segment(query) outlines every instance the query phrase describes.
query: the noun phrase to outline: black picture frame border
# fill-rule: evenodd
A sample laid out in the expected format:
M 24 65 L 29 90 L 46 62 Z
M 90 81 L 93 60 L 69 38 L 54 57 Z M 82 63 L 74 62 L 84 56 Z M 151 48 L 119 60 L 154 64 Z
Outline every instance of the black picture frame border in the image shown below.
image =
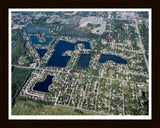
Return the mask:
M 159 49 L 159 39 L 158 37 L 160 25 L 157 23 L 160 23 L 160 5 L 158 0 L 134 0 L 130 1 L 124 0 L 58 0 L 60 1 L 52 0 L 44 0 L 46 1 L 40 0 L 2 0 L 1 3 L 0 13 L 1 17 L 1 40 L 0 44 L 1 58 L 0 66 L 1 68 L 1 77 L 0 92 L 1 96 L 0 101 L 0 112 L 1 116 L 0 120 L 4 128 L 17 128 L 21 127 L 26 128 L 36 128 L 36 127 L 40 128 L 45 127 L 45 128 L 56 127 L 90 127 L 94 128 L 101 127 L 135 127 L 156 128 L 160 126 L 160 109 L 159 111 L 160 105 L 160 92 L 159 94 L 160 86 L 160 82 L 158 81 L 159 75 L 158 73 L 160 69 L 158 64 L 159 62 Z M 8 74 L 8 18 L 8 8 L 151 8 L 152 10 L 152 120 L 95 120 L 9 120 L 8 117 Z

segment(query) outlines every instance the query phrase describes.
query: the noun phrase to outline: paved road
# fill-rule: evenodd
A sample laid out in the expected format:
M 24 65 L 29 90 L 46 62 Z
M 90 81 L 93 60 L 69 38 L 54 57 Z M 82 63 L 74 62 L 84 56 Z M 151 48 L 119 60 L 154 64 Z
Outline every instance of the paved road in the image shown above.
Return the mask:
M 135 81 L 131 81 L 119 79 L 110 78 L 98 76 L 91 75 L 87 75 L 81 74 L 83 78 L 84 77 L 95 77 L 100 79 L 101 78 L 108 80 L 107 79 L 114 81 L 112 80 L 115 80 L 127 82 L 133 82 Z M 56 71 L 57 72 L 56 70 L 48 69 L 39 68 L 35 67 L 37 68 L 32 67 L 28 67 L 16 65 L 11 65 L 19 68 L 29 69 L 33 69 L 47 71 L 51 71 L 55 72 Z M 58 71 L 58 72 L 63 73 L 67 73 L 68 75 L 68 72 L 62 71 Z M 140 82 L 135 82 L 138 83 L 142 83 Z M 78 73 L 77 73 L 77 74 L 81 75 Z
M 77 109 L 90 112 L 96 113 L 104 115 L 111 115 L 107 113 L 97 112 L 91 110 L 78 108 L 79 107 L 73 107 L 59 104 L 56 104 L 56 106 L 60 106 L 69 108 L 73 109 Z
M 138 35 L 140 44 L 139 44 L 141 48 L 142 52 L 144 56 L 145 62 L 149 73 L 149 65 L 145 55 L 145 52 L 144 47 L 142 43 L 141 37 L 137 23 L 136 17 L 134 12 L 135 23 L 136 27 L 136 28 Z
M 56 71 L 51 69 L 35 68 L 33 67 L 28 67 L 16 65 L 11 65 L 19 68 L 32 69 L 40 70 L 49 71 Z M 90 77 L 95 77 L 107 79 L 114 80 L 125 81 L 127 80 L 116 79 L 104 77 L 102 77 L 91 75 L 86 75 L 82 74 L 83 77 L 87 77 L 85 76 Z M 64 73 L 68 73 L 69 72 L 59 71 L 60 72 Z M 132 81 L 126 81 L 129 82 L 134 82 Z

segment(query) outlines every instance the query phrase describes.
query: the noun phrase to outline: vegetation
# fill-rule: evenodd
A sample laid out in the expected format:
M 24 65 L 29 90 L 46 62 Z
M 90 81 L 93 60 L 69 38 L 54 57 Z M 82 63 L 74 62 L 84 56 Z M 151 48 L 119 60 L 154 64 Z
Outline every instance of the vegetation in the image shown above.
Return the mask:
M 88 27 L 91 29 L 96 28 L 102 26 L 99 24 L 94 24 L 88 23 L 87 26 Z
M 30 99 L 24 100 L 25 99 L 20 99 L 20 96 L 19 98 L 15 104 L 12 109 L 12 114 L 15 115 L 95 115 L 95 113 L 79 110 L 80 109 L 67 108 L 59 106 L 55 106 L 43 104 L 36 102 L 35 102 Z
M 139 15 L 144 18 L 147 19 L 149 15 L 148 12 L 138 12 Z
M 28 78 L 32 71 L 31 69 L 22 69 L 14 67 L 12 67 L 12 107 L 14 105 L 15 101 L 15 99 L 19 93 L 24 84 Z
M 30 55 L 29 51 L 28 50 L 25 46 L 25 43 L 22 37 L 21 32 L 22 31 L 18 30 L 16 31 L 12 31 L 13 35 L 12 36 L 12 41 L 15 41 L 16 42 L 16 46 L 12 49 L 12 64 L 17 65 L 18 63 L 18 59 L 19 61 L 20 56 L 25 56 L 26 57 Z M 28 63 L 24 63 L 25 66 L 28 66 L 31 62 L 32 64 L 33 59 L 32 56 L 30 60 L 29 59 L 29 64 L 28 61 L 25 61 Z
M 111 14 L 114 18 L 115 20 L 116 16 L 116 12 L 112 12 Z
M 149 43 L 149 35 L 148 26 L 144 23 L 138 25 L 140 31 L 142 42 L 144 46 L 145 51 L 146 49 L 145 54 L 147 59 L 148 59 L 148 55 Z

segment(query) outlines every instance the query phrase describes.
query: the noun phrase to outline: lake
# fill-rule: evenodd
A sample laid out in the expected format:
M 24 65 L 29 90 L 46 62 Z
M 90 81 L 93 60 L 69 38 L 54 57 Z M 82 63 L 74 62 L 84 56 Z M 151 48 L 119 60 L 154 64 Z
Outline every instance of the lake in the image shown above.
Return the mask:
M 84 68 L 88 67 L 91 57 L 91 55 L 89 54 L 81 54 L 78 62 L 78 66 L 79 66 L 83 68 Z
M 61 22 L 55 22 L 52 24 L 61 24 Z
M 116 62 L 114 63 L 123 64 L 127 64 L 127 61 L 120 57 L 115 55 L 101 54 L 99 61 L 101 63 L 105 63 L 105 62 L 110 60 Z
M 30 60 L 32 58 L 29 56 L 25 58 L 27 59 L 25 60 Z
M 15 47 L 16 43 L 14 42 L 11 43 L 11 48 L 13 49 Z
M 38 91 L 49 93 L 48 86 L 49 88 L 49 86 L 52 82 L 52 80 L 54 76 L 48 75 L 47 74 L 47 78 L 43 81 L 41 82 L 37 82 L 33 88 L 33 90 Z
M 47 34 L 51 33 L 47 30 L 46 30 L 35 28 L 29 26 L 25 28 L 26 33 L 30 34 L 28 33 L 32 34 L 30 33 L 35 33 L 44 32 L 42 33 Z
M 30 36 L 30 38 L 33 44 L 47 45 L 51 42 L 53 38 L 49 37 L 45 37 L 46 41 L 47 42 L 40 42 L 38 41 L 38 37 L 36 36 Z
M 47 49 L 36 49 L 41 59 L 43 57 L 47 51 Z
M 62 56 L 62 54 L 66 51 L 70 50 L 72 51 L 74 50 L 76 45 L 79 44 L 84 44 L 85 49 L 91 49 L 90 44 L 89 42 L 77 41 L 79 42 L 73 43 L 72 43 L 65 41 L 60 40 L 55 47 L 55 50 L 53 54 L 49 60 L 47 64 L 48 66 L 59 67 L 64 67 L 68 64 L 67 63 L 71 57 L 72 56 Z
M 89 42 L 81 41 L 77 41 L 74 45 L 80 44 L 84 44 L 84 48 L 87 49 L 91 49 L 90 44 Z

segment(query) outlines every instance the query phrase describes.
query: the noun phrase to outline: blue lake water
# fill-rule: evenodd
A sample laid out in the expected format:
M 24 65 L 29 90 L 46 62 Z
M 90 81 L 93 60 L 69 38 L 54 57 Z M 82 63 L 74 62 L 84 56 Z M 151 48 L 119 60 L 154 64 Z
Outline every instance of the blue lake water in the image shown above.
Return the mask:
M 89 42 L 81 41 L 77 41 L 74 45 L 80 44 L 84 44 L 84 48 L 87 49 L 91 49 L 90 44 Z
M 91 57 L 91 55 L 89 54 L 81 54 L 78 62 L 78 66 L 79 66 L 83 68 L 84 68 L 88 67 Z
M 16 43 L 14 42 L 11 43 L 11 48 L 13 49 L 15 47 Z
M 123 64 L 127 64 L 127 61 L 120 57 L 115 55 L 113 55 L 101 54 L 99 61 L 101 63 L 105 63 L 105 62 L 110 60 L 115 62 L 116 63 Z
M 46 30 L 35 28 L 29 26 L 25 28 L 26 33 L 34 33 L 43 32 L 44 34 L 48 34 L 51 33 L 47 30 Z
M 43 81 L 41 82 L 37 82 L 33 88 L 33 90 L 38 91 L 49 93 L 48 86 L 49 88 L 49 86 L 52 82 L 52 80 L 54 76 L 48 75 L 47 74 L 47 78 Z
M 47 64 L 48 66 L 59 67 L 65 67 L 67 63 L 71 57 L 72 56 L 62 56 L 62 54 L 66 51 L 70 50 L 72 51 L 74 50 L 76 45 L 79 44 L 84 44 L 86 50 L 87 49 L 91 49 L 90 44 L 91 43 L 87 42 L 79 41 L 75 43 L 71 43 L 66 41 L 62 41 L 60 40 L 55 47 L 55 50 L 53 54 L 49 60 Z
M 52 40 L 54 38 L 48 37 L 44 37 L 46 38 L 46 42 L 39 42 L 38 37 L 36 36 L 30 36 L 30 38 L 33 44 L 38 44 L 45 45 L 49 44 Z
M 41 59 L 43 57 L 47 51 L 47 49 L 36 49 Z
M 121 16 L 117 16 L 118 19 L 121 19 Z
M 29 56 L 25 58 L 27 59 L 25 60 L 30 60 L 32 58 Z
M 61 22 L 55 22 L 52 24 L 61 24 Z

